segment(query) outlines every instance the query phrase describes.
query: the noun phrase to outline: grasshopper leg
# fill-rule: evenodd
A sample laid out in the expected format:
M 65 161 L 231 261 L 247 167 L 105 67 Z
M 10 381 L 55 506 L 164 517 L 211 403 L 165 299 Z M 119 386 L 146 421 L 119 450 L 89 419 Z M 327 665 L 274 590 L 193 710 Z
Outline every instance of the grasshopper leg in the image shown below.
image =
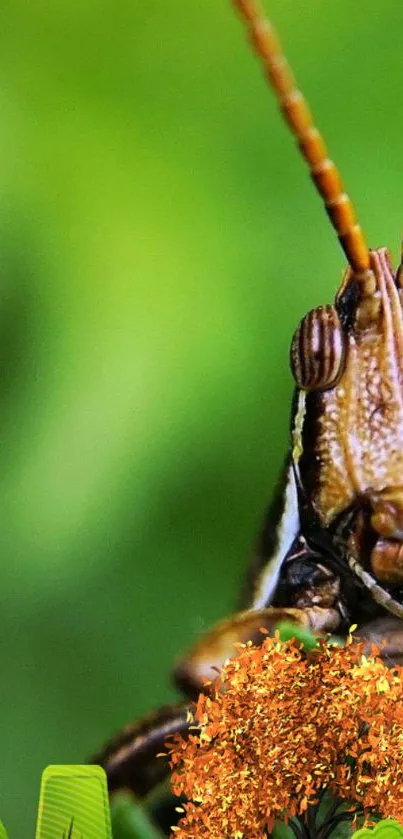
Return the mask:
M 113 793 L 120 789 L 130 789 L 137 797 L 142 798 L 169 775 L 170 767 L 166 757 L 157 757 L 157 754 L 166 752 L 165 743 L 167 738 L 178 733 L 187 736 L 190 724 L 188 717 L 189 702 L 180 703 L 164 706 L 158 710 L 144 717 L 132 725 L 127 726 L 106 744 L 102 750 L 92 757 L 89 763 L 100 765 L 104 768 L 107 775 L 109 791 Z
M 92 757 L 91 762 L 102 766 L 106 771 L 110 794 L 122 789 L 129 789 L 138 797 L 143 798 L 169 775 L 170 769 L 167 758 L 156 756 L 166 751 L 165 742 L 173 735 L 179 733 L 186 736 L 192 724 L 189 720 L 189 701 L 184 701 L 176 704 L 165 706 L 124 729 L 108 742 L 102 750 Z M 241 612 L 221 622 L 200 639 L 176 667 L 174 673 L 175 681 L 189 698 L 196 698 L 200 692 L 207 692 L 210 684 L 217 676 L 226 660 L 235 654 L 234 644 L 250 641 L 260 643 L 264 637 L 260 630 L 271 632 L 282 621 L 292 622 L 316 631 L 331 631 L 337 627 L 340 616 L 334 609 L 314 607 L 305 609 L 281 608 L 268 608 Z
M 364 650 L 365 654 L 371 654 L 371 644 L 373 644 L 380 649 L 380 656 L 388 667 L 392 667 L 396 665 L 403 666 L 403 622 L 400 618 L 390 615 L 385 615 L 369 622 L 356 631 L 354 635 L 367 642 Z
M 249 609 L 238 613 L 225 620 L 221 621 L 201 638 L 174 667 L 174 679 L 176 684 L 188 697 L 195 698 L 202 692 L 208 691 L 208 686 L 217 676 L 226 660 L 233 657 L 235 653 L 235 644 L 250 641 L 256 644 L 262 643 L 263 636 L 261 629 L 271 633 L 280 622 L 287 621 L 310 629 L 314 632 L 332 632 L 338 628 L 341 619 L 340 614 L 335 608 L 323 608 L 313 605 L 306 608 L 282 608 L 268 607 L 261 609 Z

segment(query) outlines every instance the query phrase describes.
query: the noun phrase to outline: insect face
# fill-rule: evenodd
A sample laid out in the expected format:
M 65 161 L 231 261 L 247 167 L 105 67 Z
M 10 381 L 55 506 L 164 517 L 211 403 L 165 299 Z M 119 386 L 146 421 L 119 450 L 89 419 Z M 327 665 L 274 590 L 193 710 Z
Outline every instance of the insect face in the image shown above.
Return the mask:
M 403 583 L 403 569 L 400 564 L 390 572 L 389 581 L 384 558 L 399 554 L 403 530 L 403 489 L 401 485 L 403 470 L 403 322 L 400 289 L 385 249 L 370 253 L 370 263 L 376 283 L 374 293 L 366 302 L 364 318 L 354 286 L 354 277 L 350 269 L 344 279 L 334 307 L 322 307 L 308 314 L 301 322 L 292 342 L 292 367 L 299 389 L 298 408 L 294 432 L 294 463 L 300 484 L 322 526 L 328 527 L 353 506 L 356 511 L 357 528 L 353 550 L 362 563 L 367 559 L 377 577 L 380 567 L 382 580 L 395 585 Z M 371 556 L 365 557 L 366 545 L 371 547 Z
M 400 288 L 401 269 L 394 275 L 386 249 L 369 250 L 336 166 L 330 158 L 323 138 L 314 124 L 309 108 L 293 77 L 273 27 L 265 18 L 256 0 L 233 0 L 244 21 L 255 50 L 278 98 L 281 110 L 295 137 L 347 258 L 349 266 L 333 306 L 319 307 L 304 317 L 291 344 L 291 368 L 299 391 L 292 426 L 292 463 L 300 501 L 301 531 L 306 538 L 310 518 L 331 537 L 333 544 L 355 569 L 366 567 L 385 582 L 395 586 L 403 583 L 400 540 L 403 533 L 402 445 L 403 441 L 403 329 Z

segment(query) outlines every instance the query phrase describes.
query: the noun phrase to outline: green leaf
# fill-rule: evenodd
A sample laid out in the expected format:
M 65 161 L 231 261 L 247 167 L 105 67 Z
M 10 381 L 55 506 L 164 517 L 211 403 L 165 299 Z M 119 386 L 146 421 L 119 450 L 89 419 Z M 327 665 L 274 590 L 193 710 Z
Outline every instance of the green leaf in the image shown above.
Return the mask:
M 0 820 L 0 839 L 8 839 L 8 835 L 4 825 Z
M 111 839 L 111 833 L 107 779 L 103 768 L 96 765 L 49 765 L 42 774 L 36 833 L 36 839 L 83 839 L 90 834 L 103 839 Z
M 310 630 L 287 621 L 283 621 L 277 625 L 277 627 L 281 641 L 288 641 L 294 638 L 301 643 L 305 651 L 317 648 L 318 644 L 317 638 L 312 634 Z
M 135 801 L 134 797 L 127 793 L 122 793 L 115 796 L 111 804 L 111 813 L 113 833 L 114 839 L 162 839 L 162 835 L 158 829 L 151 823 L 145 810 Z
M 373 828 L 364 828 L 355 832 L 353 835 L 353 839 L 403 839 L 403 826 L 396 821 L 391 819 L 383 819 Z
M 331 835 L 330 839 L 350 839 L 353 834 L 352 821 L 339 822 L 339 823 L 335 825 L 335 828 Z
M 295 839 L 295 835 L 291 827 L 282 822 L 276 822 L 272 835 L 273 839 Z

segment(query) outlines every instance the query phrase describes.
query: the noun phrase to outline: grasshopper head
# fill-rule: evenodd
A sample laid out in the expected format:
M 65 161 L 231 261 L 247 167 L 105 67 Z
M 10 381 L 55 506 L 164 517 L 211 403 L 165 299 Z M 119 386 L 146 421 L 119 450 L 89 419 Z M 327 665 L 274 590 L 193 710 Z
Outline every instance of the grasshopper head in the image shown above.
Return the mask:
M 356 509 L 354 547 L 359 557 L 369 553 L 372 570 L 386 583 L 402 585 L 403 581 L 403 507 L 403 317 L 398 275 L 394 275 L 387 250 L 370 251 L 370 267 L 375 281 L 373 292 L 363 299 L 359 293 L 352 269 L 347 270 L 333 306 L 320 307 L 308 313 L 300 323 L 291 344 L 291 366 L 298 388 L 298 405 L 293 433 L 293 459 L 302 491 L 310 501 L 312 512 L 323 527 L 329 527 L 348 511 Z
M 333 306 L 319 307 L 306 315 L 294 336 L 291 349 L 291 366 L 299 390 L 293 430 L 293 461 L 299 488 L 311 513 L 322 528 L 338 527 L 338 518 L 347 516 L 353 543 L 347 547 L 360 564 L 368 557 L 376 577 L 390 584 L 403 584 L 403 321 L 399 289 L 401 268 L 395 277 L 386 250 L 369 250 L 337 168 L 330 158 L 325 141 L 315 125 L 308 105 L 297 85 L 273 26 L 265 17 L 258 0 L 233 0 L 245 24 L 255 51 L 261 60 L 264 72 L 277 96 L 282 113 L 296 139 L 347 259 L 349 266 Z

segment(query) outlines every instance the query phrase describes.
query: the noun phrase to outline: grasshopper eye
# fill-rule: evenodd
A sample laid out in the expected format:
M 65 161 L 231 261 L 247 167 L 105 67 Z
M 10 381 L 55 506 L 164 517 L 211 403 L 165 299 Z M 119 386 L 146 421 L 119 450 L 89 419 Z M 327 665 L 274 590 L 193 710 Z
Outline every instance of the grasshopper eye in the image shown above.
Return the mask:
M 335 306 L 327 305 L 313 309 L 301 321 L 294 335 L 291 346 L 290 357 L 291 370 L 298 386 L 303 389 L 310 390 L 325 390 L 334 385 L 343 371 L 345 352 L 345 336 Z

